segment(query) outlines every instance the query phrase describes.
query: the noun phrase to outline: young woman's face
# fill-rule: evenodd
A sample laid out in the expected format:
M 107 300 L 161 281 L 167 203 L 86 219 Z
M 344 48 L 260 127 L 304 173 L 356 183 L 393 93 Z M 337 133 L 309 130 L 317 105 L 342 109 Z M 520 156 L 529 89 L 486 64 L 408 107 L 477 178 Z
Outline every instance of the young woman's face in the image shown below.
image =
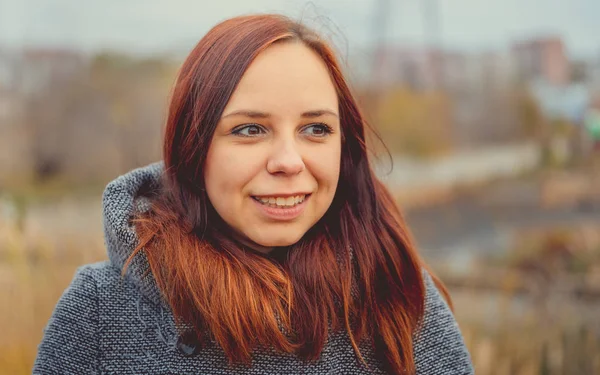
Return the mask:
M 317 54 L 301 43 L 281 43 L 269 47 L 258 56 L 247 69 L 223 112 L 210 145 L 204 172 L 208 197 L 218 213 L 243 241 L 259 251 L 268 252 L 272 247 L 293 245 L 324 215 L 334 198 L 340 171 L 341 145 L 341 131 L 336 90 L 324 63 Z

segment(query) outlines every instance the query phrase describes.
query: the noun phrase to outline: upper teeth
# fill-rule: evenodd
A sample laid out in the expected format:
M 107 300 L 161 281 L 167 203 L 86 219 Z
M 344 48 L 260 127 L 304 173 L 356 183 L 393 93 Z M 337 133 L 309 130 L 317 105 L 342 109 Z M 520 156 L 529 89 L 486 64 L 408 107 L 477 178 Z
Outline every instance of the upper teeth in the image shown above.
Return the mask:
M 261 203 L 266 204 L 281 206 L 292 206 L 296 204 L 300 203 L 305 199 L 306 195 L 296 195 L 298 196 L 282 197 L 256 197 Z

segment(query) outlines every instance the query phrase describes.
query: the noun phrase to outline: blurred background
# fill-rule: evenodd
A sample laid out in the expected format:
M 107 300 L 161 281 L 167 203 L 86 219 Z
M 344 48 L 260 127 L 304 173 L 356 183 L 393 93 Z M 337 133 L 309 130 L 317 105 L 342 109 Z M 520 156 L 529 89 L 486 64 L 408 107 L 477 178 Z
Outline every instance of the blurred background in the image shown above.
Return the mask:
M 596 0 L 383 0 L 323 1 L 271 0 L 201 2 L 189 0 L 106 0 L 98 3 L 72 0 L 0 0 L 0 332 L 0 374 L 29 374 L 43 330 L 56 302 L 79 265 L 106 259 L 102 233 L 101 194 L 106 183 L 126 171 L 159 159 L 161 135 L 169 93 L 181 62 L 209 28 L 225 18 L 251 12 L 283 12 L 315 28 L 335 44 L 355 92 L 369 120 L 389 149 L 391 158 L 376 140 L 372 143 L 380 156 L 374 159 L 374 167 L 399 200 L 422 253 L 451 289 L 457 318 L 479 374 L 600 374 L 600 167 L 600 3 Z

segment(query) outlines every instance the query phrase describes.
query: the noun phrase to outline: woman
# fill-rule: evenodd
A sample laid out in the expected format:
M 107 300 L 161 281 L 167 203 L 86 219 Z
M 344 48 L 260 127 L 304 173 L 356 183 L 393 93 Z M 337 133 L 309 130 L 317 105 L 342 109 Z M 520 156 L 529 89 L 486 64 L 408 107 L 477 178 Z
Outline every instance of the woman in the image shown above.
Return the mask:
M 364 121 L 329 47 L 310 30 L 280 15 L 235 17 L 216 26 L 201 40 L 183 64 L 173 92 L 166 128 L 162 162 L 132 171 L 109 184 L 103 196 L 106 243 L 110 261 L 81 267 L 58 303 L 46 329 L 34 368 L 35 374 L 239 374 L 469 374 L 473 372 L 468 352 L 449 307 L 447 294 L 441 283 L 430 274 L 416 252 L 394 199 L 370 169 L 365 142 Z

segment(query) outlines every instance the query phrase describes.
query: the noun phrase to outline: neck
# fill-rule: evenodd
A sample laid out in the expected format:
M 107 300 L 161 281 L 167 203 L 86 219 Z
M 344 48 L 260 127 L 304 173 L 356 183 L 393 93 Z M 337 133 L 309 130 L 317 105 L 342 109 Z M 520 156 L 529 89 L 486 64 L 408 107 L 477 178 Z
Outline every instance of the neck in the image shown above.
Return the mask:
M 276 247 L 268 247 L 260 245 L 249 239 L 235 230 L 232 229 L 230 232 L 232 237 L 235 241 L 248 248 L 257 252 L 267 255 L 271 253 Z

